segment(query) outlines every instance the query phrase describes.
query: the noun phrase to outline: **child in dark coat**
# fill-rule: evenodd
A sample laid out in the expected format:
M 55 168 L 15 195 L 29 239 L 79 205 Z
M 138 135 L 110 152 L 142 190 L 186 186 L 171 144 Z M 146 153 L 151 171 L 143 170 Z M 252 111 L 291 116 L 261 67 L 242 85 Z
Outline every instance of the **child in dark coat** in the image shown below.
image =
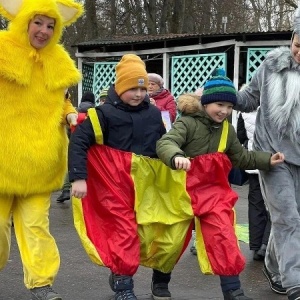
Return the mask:
M 103 135 L 103 144 L 109 147 L 141 155 L 152 157 L 156 157 L 156 141 L 166 132 L 159 109 L 152 105 L 147 94 L 148 78 L 144 62 L 137 56 L 133 54 L 124 55 L 116 67 L 116 84 L 111 86 L 108 92 L 107 98 L 104 104 L 96 108 L 97 117 L 99 121 Z M 87 194 L 87 185 L 86 180 L 89 175 L 87 172 L 87 160 L 88 150 L 96 143 L 96 139 L 90 115 L 82 124 L 80 124 L 76 129 L 71 137 L 69 148 L 69 177 L 72 184 L 72 195 L 78 198 L 84 198 Z M 115 294 L 114 300 L 137 299 L 133 290 L 133 281 L 132 277 L 135 273 L 139 265 L 136 261 L 128 259 L 123 261 L 120 256 L 117 261 L 111 269 L 110 281 L 110 285 Z M 139 250 L 139 243 L 137 231 L 137 224 L 131 224 L 130 222 L 135 219 L 134 206 L 127 215 L 119 216 L 133 226 L 116 226 L 115 230 L 119 232 L 118 236 L 125 237 L 119 245 L 126 253 L 126 258 L 135 257 Z M 163 278 L 170 275 L 154 270 L 153 281 L 153 286 L 161 283 L 155 278 Z M 137 233 L 127 235 L 125 230 Z M 137 249 L 130 246 L 137 245 Z M 127 193 L 125 187 L 123 193 Z

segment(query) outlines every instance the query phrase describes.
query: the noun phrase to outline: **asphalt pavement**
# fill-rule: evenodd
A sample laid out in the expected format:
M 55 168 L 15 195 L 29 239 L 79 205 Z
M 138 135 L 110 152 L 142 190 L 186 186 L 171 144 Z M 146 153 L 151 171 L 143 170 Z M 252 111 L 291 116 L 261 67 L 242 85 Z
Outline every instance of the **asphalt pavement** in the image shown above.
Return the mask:
M 60 192 L 55 192 L 52 197 L 52 203 L 50 212 L 51 232 L 55 236 L 61 255 L 61 266 L 53 288 L 62 295 L 64 300 L 108 300 L 113 299 L 113 293 L 110 289 L 108 283 L 109 270 L 92 263 L 84 251 L 73 225 L 72 210 L 70 201 L 62 203 L 55 202 Z M 202 274 L 198 265 L 197 257 L 191 254 L 188 247 L 186 251 L 172 273 L 172 279 L 169 285 L 173 300 L 206 300 L 210 299 L 223 300 L 218 276 L 206 275 Z M 246 268 L 241 275 L 242 287 L 247 295 L 256 300 L 280 300 L 287 299 L 287 297 L 278 295 L 271 291 L 262 272 L 262 262 L 254 261 L 248 243 L 240 242 L 240 247 L 247 260 Z M 30 300 L 30 295 L 23 283 L 23 271 L 17 246 L 13 233 L 10 259 L 5 269 L 0 272 L 0 300 Z M 147 300 L 152 299 L 150 289 L 152 271 L 141 266 L 134 277 L 135 293 L 139 300 Z M 248 185 L 241 187 L 233 186 L 239 195 L 239 200 L 236 206 L 237 218 L 237 223 L 243 224 L 248 222 L 247 217 L 247 195 Z

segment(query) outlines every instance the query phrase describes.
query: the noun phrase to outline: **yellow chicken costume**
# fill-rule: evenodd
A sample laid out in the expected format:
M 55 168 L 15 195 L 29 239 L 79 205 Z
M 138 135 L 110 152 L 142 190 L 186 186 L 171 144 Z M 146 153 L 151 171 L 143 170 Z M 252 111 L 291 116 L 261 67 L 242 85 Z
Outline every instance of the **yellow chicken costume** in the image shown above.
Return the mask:
M 0 0 L 0 13 L 10 21 L 8 29 L 0 32 L 0 104 L 1 110 L 0 123 L 2 143 L 0 150 L 0 268 L 4 268 L 9 256 L 11 225 L 11 217 L 13 217 L 16 235 L 24 268 L 24 280 L 27 288 L 31 289 L 52 284 L 59 268 L 59 255 L 55 241 L 49 232 L 49 222 L 48 217 L 51 191 L 61 188 L 66 171 L 67 149 L 67 139 L 65 127 L 65 118 L 68 113 L 73 111 L 71 106 L 65 101 L 64 92 L 69 86 L 77 84 L 80 79 L 80 74 L 71 58 L 62 45 L 58 44 L 62 34 L 63 27 L 71 24 L 82 14 L 83 9 L 81 4 L 68 0 Z M 50 41 L 44 48 L 36 49 L 31 45 L 28 35 L 28 23 L 37 15 L 43 15 L 54 19 L 55 23 L 52 37 Z

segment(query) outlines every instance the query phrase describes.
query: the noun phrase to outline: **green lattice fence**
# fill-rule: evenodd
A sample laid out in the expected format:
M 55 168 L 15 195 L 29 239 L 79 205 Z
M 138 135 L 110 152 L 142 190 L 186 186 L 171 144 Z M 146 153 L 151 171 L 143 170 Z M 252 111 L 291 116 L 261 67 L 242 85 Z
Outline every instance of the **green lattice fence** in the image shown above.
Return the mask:
M 247 66 L 246 83 L 249 83 L 250 81 L 257 69 L 263 61 L 265 59 L 266 55 L 269 51 L 273 49 L 274 48 L 248 48 L 247 55 Z
M 94 66 L 93 64 L 89 64 L 83 63 L 82 66 L 82 93 L 83 93 L 87 91 L 93 91 L 94 70 Z
M 115 67 L 117 63 L 118 62 L 104 62 L 100 63 L 95 63 L 94 66 L 94 75 L 93 88 L 93 92 L 96 96 L 96 98 L 97 98 L 101 91 L 103 89 L 108 87 L 115 82 Z
M 210 77 L 213 71 L 217 68 L 223 68 L 226 72 L 226 53 L 215 53 L 213 54 L 203 54 L 195 55 L 177 56 L 173 56 L 171 64 L 172 65 L 171 74 L 171 91 L 175 98 L 176 98 L 181 94 L 188 92 L 192 92 L 203 85 Z
M 95 63 L 91 64 L 87 63 L 83 63 L 82 67 L 83 79 L 83 88 L 82 86 L 83 93 L 87 91 L 92 91 L 95 95 L 97 99 L 102 89 L 106 88 L 113 84 L 115 80 L 115 70 L 116 62 L 105 62 L 101 63 Z

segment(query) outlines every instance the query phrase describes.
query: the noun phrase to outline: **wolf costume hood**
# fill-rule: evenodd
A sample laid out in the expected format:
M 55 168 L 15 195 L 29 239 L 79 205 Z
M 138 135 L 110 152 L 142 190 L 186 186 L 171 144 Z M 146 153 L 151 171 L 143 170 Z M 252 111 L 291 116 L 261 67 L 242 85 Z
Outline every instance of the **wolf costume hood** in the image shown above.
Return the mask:
M 291 50 L 287 47 L 281 47 L 270 52 L 266 60 L 266 66 L 271 72 L 268 82 L 269 106 L 268 104 L 269 111 L 268 116 L 273 122 L 281 138 L 282 138 L 286 135 L 290 137 L 293 141 L 299 140 L 300 128 L 300 88 L 299 84 L 300 76 L 300 65 L 296 63 L 291 54 Z M 287 70 L 291 70 L 288 73 Z
M 285 154 L 286 161 L 296 165 L 300 165 L 299 157 L 300 155 L 300 145 L 299 141 L 300 129 L 300 84 L 300 65 L 293 59 L 290 47 L 279 47 L 269 52 L 265 59 L 256 72 L 248 86 L 243 90 L 238 92 L 238 103 L 234 109 L 247 112 L 256 110 L 260 106 L 257 114 L 256 131 L 260 133 L 254 135 L 254 149 L 258 150 L 269 151 L 273 153 L 280 151 Z

